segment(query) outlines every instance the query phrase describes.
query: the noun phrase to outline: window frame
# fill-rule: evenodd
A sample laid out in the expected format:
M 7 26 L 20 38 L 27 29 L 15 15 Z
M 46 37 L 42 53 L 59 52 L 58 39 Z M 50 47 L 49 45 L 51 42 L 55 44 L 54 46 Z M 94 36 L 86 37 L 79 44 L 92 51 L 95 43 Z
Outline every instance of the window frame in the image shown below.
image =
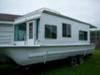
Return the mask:
M 71 31 L 72 33 L 71 24 L 63 23 L 62 23 L 62 37 L 67 38 L 71 38 L 72 34 Z
M 57 39 L 57 26 L 56 25 L 45 24 L 44 34 L 45 36 L 44 37 L 45 37 L 45 39 Z M 49 28 L 51 30 L 47 32 L 46 29 Z M 46 26 L 48 27 L 46 28 Z M 54 29 L 53 27 L 55 27 Z M 54 32 L 55 30 L 56 32 Z M 49 33 L 49 35 L 47 35 Z M 55 36 L 53 36 L 54 34 Z M 49 27 L 50 27 L 50 28 Z M 51 32 L 52 32 L 52 33 Z M 50 33 L 51 33 L 51 34 Z
M 82 41 L 87 41 L 88 39 L 88 31 L 86 31 L 80 30 L 79 33 L 79 40 Z M 82 34 L 83 34 L 83 35 L 82 36 Z
M 29 39 L 33 39 L 33 22 L 29 22 Z
M 16 24 L 14 27 L 14 41 L 25 41 L 26 39 L 26 34 L 27 36 L 26 32 L 27 28 L 26 30 L 26 23 L 22 23 L 20 24 Z M 23 32 L 22 34 L 19 32 Z M 23 34 L 23 36 L 21 35 Z M 24 28 L 23 29 L 23 27 L 24 27 Z

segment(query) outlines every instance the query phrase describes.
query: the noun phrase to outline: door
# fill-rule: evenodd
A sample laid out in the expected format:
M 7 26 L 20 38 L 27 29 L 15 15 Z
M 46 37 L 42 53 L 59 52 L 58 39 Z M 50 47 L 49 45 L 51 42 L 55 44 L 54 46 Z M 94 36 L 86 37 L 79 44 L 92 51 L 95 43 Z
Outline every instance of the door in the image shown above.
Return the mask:
M 35 26 L 34 22 L 35 23 L 34 21 L 29 21 L 31 22 L 27 22 L 27 41 L 29 42 L 27 42 L 29 46 L 33 46 L 35 41 L 34 40 L 34 24 Z

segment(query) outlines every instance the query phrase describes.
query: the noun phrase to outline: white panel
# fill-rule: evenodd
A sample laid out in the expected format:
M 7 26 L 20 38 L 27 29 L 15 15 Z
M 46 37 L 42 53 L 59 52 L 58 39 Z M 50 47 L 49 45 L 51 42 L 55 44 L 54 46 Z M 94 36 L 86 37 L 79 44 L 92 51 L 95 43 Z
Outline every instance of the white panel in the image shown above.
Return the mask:
M 12 38 L 13 30 L 13 25 L 9 24 L 0 24 L 0 45 L 4 44 L 8 44 L 8 45 L 12 43 L 13 37 Z
M 52 47 L 48 46 L 34 47 L 12 47 L 4 48 L 6 49 L 2 50 L 2 53 L 5 53 L 6 51 L 7 56 L 8 56 L 12 59 L 18 64 L 23 65 L 28 65 L 38 63 L 44 63 L 48 61 L 52 61 L 54 60 L 66 58 L 70 56 L 84 55 L 89 54 L 94 52 L 94 50 L 95 46 L 93 45 L 74 45 L 72 46 L 50 46 Z
M 49 44 L 90 44 L 90 40 L 88 37 L 88 40 L 86 41 L 80 41 L 79 38 L 79 31 L 82 30 L 89 32 L 89 26 L 75 21 L 63 18 L 56 16 L 43 13 L 41 17 L 40 24 L 39 35 L 39 39 L 41 44 L 46 44 L 44 45 Z M 58 31 L 57 35 L 57 39 L 45 39 L 44 34 L 45 36 L 44 32 L 45 24 L 54 25 L 58 26 L 57 27 L 57 33 Z M 65 37 L 67 38 L 62 37 L 62 23 L 71 24 L 71 31 L 72 29 L 71 33 L 72 31 L 71 38 Z M 89 35 L 87 36 L 89 37 Z

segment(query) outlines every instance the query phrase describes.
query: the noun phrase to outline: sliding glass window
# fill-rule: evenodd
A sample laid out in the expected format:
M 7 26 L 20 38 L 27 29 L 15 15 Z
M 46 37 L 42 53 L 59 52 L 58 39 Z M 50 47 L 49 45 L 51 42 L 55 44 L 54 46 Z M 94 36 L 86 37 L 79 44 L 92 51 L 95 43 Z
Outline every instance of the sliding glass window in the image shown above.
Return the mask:
M 63 23 L 62 26 L 62 37 L 71 37 L 71 25 L 69 24 Z
M 53 25 L 45 25 L 45 38 L 52 39 L 56 39 L 57 37 L 57 26 Z
M 79 40 L 83 40 L 84 41 L 88 40 L 88 32 L 86 31 L 79 31 Z
M 19 24 L 15 25 L 14 30 L 14 40 L 17 41 L 24 41 L 26 38 L 26 23 L 21 23 L 23 24 Z

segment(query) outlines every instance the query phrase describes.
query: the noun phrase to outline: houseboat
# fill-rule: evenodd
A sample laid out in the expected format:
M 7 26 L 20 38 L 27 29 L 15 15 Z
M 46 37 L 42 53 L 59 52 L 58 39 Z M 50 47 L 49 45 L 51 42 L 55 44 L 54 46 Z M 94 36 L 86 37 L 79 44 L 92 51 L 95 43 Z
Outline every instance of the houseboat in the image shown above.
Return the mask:
M 94 53 L 95 45 L 90 43 L 90 28 L 94 28 L 96 27 L 90 24 L 71 18 L 60 13 L 56 11 L 47 8 L 43 8 L 38 10 L 29 13 L 25 15 L 16 15 L 4 14 L 0 14 L 0 56 L 9 58 L 10 59 L 17 63 L 17 64 L 25 66 L 25 65 L 29 65 L 39 63 L 45 63 L 49 61 L 57 60 L 66 58 L 71 57 L 79 56 L 83 56 Z

